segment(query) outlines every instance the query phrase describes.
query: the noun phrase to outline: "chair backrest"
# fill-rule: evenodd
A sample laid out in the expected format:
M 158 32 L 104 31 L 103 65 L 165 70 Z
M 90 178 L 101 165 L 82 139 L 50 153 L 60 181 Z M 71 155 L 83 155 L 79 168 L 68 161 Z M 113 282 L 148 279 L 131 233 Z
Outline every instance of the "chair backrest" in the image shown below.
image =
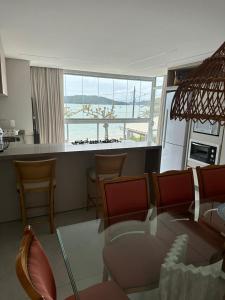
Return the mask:
M 141 176 L 137 177 L 122 177 L 111 180 L 104 180 L 100 182 L 101 189 L 103 201 L 104 215 L 107 218 L 113 217 L 117 216 L 136 212 L 146 210 L 149 208 L 149 199 L 148 184 L 148 180 L 147 176 Z
M 192 168 L 187 170 L 177 171 L 178 170 L 169 171 L 162 173 L 158 174 L 154 173 L 151 174 L 152 178 L 154 192 L 155 204 L 159 207 L 182 204 L 183 203 L 191 203 L 194 201 L 195 197 L 194 182 Z
M 21 243 L 18 255 L 16 261 L 16 268 L 17 276 L 20 282 L 30 299 L 35 300 L 39 300 L 43 299 L 48 300 L 56 300 L 56 289 L 54 277 L 47 257 L 44 252 L 43 248 L 34 234 L 30 226 L 27 226 L 24 231 L 24 234 Z
M 18 182 L 22 184 L 25 183 L 30 183 L 46 181 L 52 182 L 55 176 L 55 173 L 56 159 L 54 158 L 46 160 L 30 161 L 14 161 L 15 169 L 16 167 L 17 178 Z
M 212 166 L 200 167 L 196 167 L 197 176 L 198 178 L 199 188 L 199 192 L 200 200 L 212 198 L 219 196 L 223 196 L 225 200 L 225 165 L 210 165 Z
M 102 155 L 96 154 L 95 157 L 95 162 L 96 172 L 97 176 L 105 175 L 108 174 L 114 176 L 112 177 L 117 177 L 121 176 L 122 171 L 125 160 L 127 156 L 127 153 L 121 153 L 123 154 L 109 155 Z

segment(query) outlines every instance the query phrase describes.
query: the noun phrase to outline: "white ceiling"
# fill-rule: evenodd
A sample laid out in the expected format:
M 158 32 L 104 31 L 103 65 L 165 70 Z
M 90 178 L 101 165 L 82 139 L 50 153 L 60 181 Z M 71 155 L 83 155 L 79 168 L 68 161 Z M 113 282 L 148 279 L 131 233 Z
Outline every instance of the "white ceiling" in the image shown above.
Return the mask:
M 167 67 L 183 64 L 204 59 L 214 52 L 225 40 L 225 0 L 118 0 L 0 0 L 0 32 L 6 56 L 30 60 L 32 65 L 52 66 L 67 69 L 150 76 L 165 73 Z

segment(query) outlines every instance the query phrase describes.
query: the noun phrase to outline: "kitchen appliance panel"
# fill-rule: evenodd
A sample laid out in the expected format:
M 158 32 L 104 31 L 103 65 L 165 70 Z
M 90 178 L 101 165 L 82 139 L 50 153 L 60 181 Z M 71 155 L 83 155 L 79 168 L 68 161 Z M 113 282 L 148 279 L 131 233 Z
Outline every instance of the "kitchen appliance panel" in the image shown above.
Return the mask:
M 174 92 L 169 92 L 171 93 L 167 93 L 166 98 L 165 117 L 164 136 L 163 135 L 164 142 L 166 142 L 177 145 L 184 146 L 184 145 L 186 141 L 186 129 L 187 123 L 185 120 L 181 121 L 177 120 L 170 120 L 170 112 L 172 101 L 174 94 Z
M 184 148 L 181 146 L 168 143 L 165 143 L 165 147 L 163 149 L 161 159 L 161 165 L 160 172 L 164 172 L 170 170 L 182 170 L 184 166 Z
M 189 160 L 199 162 L 202 164 L 208 165 L 209 164 L 217 164 L 218 162 L 219 147 L 218 145 L 210 144 L 204 144 L 200 142 L 194 140 L 190 140 L 189 159 Z

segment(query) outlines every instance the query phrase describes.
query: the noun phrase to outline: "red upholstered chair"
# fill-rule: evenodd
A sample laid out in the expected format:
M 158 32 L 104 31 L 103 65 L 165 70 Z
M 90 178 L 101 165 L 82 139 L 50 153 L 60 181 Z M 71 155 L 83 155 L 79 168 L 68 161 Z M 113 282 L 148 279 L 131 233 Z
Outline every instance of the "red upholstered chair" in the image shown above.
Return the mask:
M 57 300 L 56 291 L 56 287 L 54 277 L 50 265 L 42 247 L 40 243 L 29 226 L 25 229 L 24 233 L 16 263 L 16 269 L 18 278 L 30 299 L 35 300 Z M 78 299 L 83 300 L 116 300 L 114 299 L 128 300 L 128 298 L 118 286 L 112 280 L 107 282 L 98 284 L 84 290 L 80 292 L 78 297 L 74 296 L 67 297 L 67 300 L 74 300 Z
M 182 207 L 185 209 L 189 207 L 194 202 L 195 198 L 195 192 L 194 185 L 193 172 L 191 168 L 187 170 L 177 171 L 178 170 L 169 171 L 159 174 L 151 173 L 154 192 L 155 203 L 158 208 L 169 207 L 169 206 L 174 207 L 182 204 L 181 208 Z
M 138 177 L 122 177 L 111 180 L 104 180 L 100 182 L 100 185 L 102 194 L 104 213 L 104 217 L 108 219 L 114 217 L 127 214 L 134 213 L 139 211 L 148 210 L 149 206 L 149 201 L 148 180 L 147 176 L 140 176 Z
M 105 245 L 103 251 L 103 257 L 105 268 L 105 275 L 104 280 L 107 280 L 109 274 L 117 283 L 120 287 L 128 293 L 140 291 L 157 287 L 161 265 L 166 254 L 164 250 L 163 243 L 156 237 L 149 235 L 149 221 L 146 217 L 149 206 L 148 176 L 141 176 L 139 177 L 122 177 L 108 181 L 101 181 L 101 188 L 107 227 L 105 231 Z
M 200 201 L 203 201 L 216 200 L 219 202 L 224 202 L 225 198 L 225 165 L 209 165 L 211 166 L 201 167 L 196 167 L 197 177 L 198 177 Z

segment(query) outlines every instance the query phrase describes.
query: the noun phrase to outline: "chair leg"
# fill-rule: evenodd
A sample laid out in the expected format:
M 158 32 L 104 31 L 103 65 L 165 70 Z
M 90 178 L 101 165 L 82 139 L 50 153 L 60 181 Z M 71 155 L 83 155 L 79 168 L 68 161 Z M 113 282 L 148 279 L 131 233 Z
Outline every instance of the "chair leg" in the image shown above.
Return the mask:
M 21 216 L 22 221 L 24 228 L 27 224 L 27 219 L 25 205 L 25 197 L 23 193 L 24 192 L 18 191 L 18 195 L 20 203 L 20 206 Z
M 53 233 L 55 232 L 54 215 L 54 191 L 52 188 L 49 193 L 49 218 L 50 228 L 50 232 Z
M 107 268 L 104 266 L 103 269 L 103 282 L 108 281 L 109 275 Z
M 88 192 L 86 203 L 86 209 L 88 212 L 89 208 L 90 196 Z

